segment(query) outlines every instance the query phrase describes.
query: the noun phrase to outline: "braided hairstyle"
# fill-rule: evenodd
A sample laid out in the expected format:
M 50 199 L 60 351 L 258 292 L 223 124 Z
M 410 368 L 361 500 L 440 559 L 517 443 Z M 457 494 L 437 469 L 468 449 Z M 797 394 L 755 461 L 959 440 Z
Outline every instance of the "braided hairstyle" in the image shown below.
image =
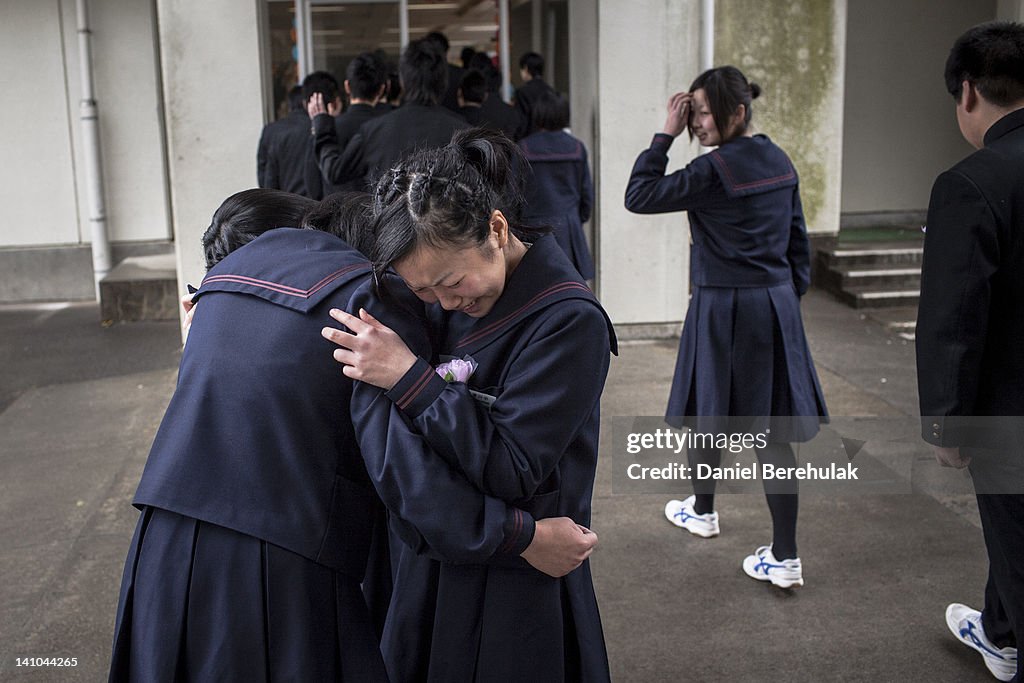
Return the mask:
M 522 175 L 519 171 L 527 166 L 518 147 L 503 134 L 481 128 L 456 131 L 450 143 L 443 147 L 415 152 L 383 175 L 374 191 L 373 210 L 376 221 L 376 238 L 370 255 L 378 274 L 423 245 L 436 248 L 482 246 L 490 234 L 490 218 L 494 210 L 501 210 L 514 233 L 524 237 L 525 231 L 517 227 L 522 203 Z
M 703 89 L 719 135 L 725 143 L 725 132 L 722 128 L 742 103 L 745 107 L 744 121 L 736 135 L 742 135 L 749 125 L 752 115 L 751 102 L 762 93 L 759 84 L 749 82 L 742 72 L 734 66 L 722 66 L 707 70 L 698 76 L 690 86 L 689 91 L 691 93 L 698 89 Z M 692 123 L 687 124 L 690 140 L 694 138 Z

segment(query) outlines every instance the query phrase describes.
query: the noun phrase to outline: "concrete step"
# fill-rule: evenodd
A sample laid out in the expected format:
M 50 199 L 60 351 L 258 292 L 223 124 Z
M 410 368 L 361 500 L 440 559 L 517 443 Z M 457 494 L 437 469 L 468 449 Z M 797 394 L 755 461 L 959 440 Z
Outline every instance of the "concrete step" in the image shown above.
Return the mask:
M 158 255 L 129 257 L 117 264 L 100 283 L 100 305 L 101 317 L 104 321 L 117 322 L 148 320 L 177 320 L 179 301 L 177 290 L 177 276 L 175 256 L 171 253 Z
M 876 308 L 916 307 L 920 292 L 918 288 L 886 290 L 879 290 L 872 288 L 847 288 L 835 293 L 840 300 L 857 309 Z
M 919 266 L 895 264 L 882 264 L 847 267 L 836 269 L 829 269 L 823 272 L 823 284 L 830 289 L 837 290 L 856 288 L 866 289 L 871 288 L 889 290 L 900 290 L 919 289 L 921 270 Z
M 868 266 L 920 266 L 924 249 L 919 242 L 906 242 L 884 244 L 880 243 L 854 244 L 846 245 L 840 244 L 831 249 L 819 253 L 819 258 L 823 267 L 835 269 L 847 269 Z

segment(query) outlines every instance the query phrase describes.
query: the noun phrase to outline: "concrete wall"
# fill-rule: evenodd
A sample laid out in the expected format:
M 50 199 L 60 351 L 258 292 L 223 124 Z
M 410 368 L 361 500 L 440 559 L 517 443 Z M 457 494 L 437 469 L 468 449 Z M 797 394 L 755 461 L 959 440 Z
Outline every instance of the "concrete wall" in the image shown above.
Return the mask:
M 800 190 L 809 232 L 834 233 L 839 228 L 844 72 L 846 0 L 718 0 L 715 6 L 715 65 L 731 64 L 742 70 L 749 79 L 762 87 L 762 95 L 752 105 L 754 131 L 766 134 L 790 155 L 800 176 Z
M 7 161 L 0 169 L 0 201 L 6 209 L 0 229 L 0 270 L 20 275 L 0 281 L 0 301 L 91 298 L 94 293 L 88 244 L 91 240 L 79 117 L 81 89 L 75 0 L 42 0 L 38 2 L 4 2 L 0 34 L 0 58 L 7 65 L 0 78 L 7 104 L 0 111 L 0 145 Z M 168 240 L 170 232 L 155 40 L 153 3 L 134 0 L 106 0 L 89 2 L 95 96 L 99 110 L 101 150 L 109 240 L 120 245 L 117 251 L 151 251 L 151 242 Z
M 1020 0 L 998 0 L 997 5 L 997 18 L 1001 20 L 1024 22 L 1024 1 Z
M 178 261 L 179 289 L 183 291 L 185 283 L 199 284 L 205 271 L 199 241 L 217 207 L 230 194 L 256 186 L 256 147 L 263 124 L 264 106 L 258 0 L 225 0 L 213 3 L 202 0 L 158 0 L 159 28 L 175 245 Z
M 888 0 L 859 0 L 849 3 L 847 30 L 846 98 L 844 110 L 842 212 L 925 211 L 933 180 L 940 172 L 973 151 L 958 132 L 953 103 L 944 86 L 943 69 L 949 50 L 958 35 L 973 25 L 996 17 L 996 0 L 907 0 L 895 3 Z
M 597 0 L 598 113 L 596 118 L 597 200 L 599 223 L 596 246 L 599 274 L 598 295 L 616 323 L 663 323 L 682 320 L 688 299 L 688 224 L 684 213 L 644 216 L 630 214 L 624 207 L 624 192 L 634 160 L 664 123 L 667 102 L 671 94 L 686 87 L 698 69 L 699 0 L 655 0 L 639 3 L 610 0 Z M 670 152 L 670 171 L 683 166 L 697 151 L 680 139 Z M 584 97 L 573 74 L 574 107 L 580 107 Z M 575 16 L 583 2 L 574 2 L 570 8 Z M 580 68 L 580 62 L 574 59 L 574 68 Z M 573 21 L 573 32 L 580 30 Z

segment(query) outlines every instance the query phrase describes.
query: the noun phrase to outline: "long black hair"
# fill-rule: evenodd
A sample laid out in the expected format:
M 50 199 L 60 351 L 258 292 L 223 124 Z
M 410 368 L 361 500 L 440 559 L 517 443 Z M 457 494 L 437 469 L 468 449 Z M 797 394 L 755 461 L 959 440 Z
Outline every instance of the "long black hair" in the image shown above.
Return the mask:
M 291 193 L 272 189 L 255 188 L 236 193 L 227 198 L 214 213 L 210 225 L 203 235 L 202 239 L 207 271 L 231 252 L 246 244 L 265 232 L 277 227 L 301 227 L 305 213 L 318 204 L 315 200 Z
M 759 84 L 749 82 L 742 72 L 734 66 L 722 66 L 706 70 L 694 80 L 689 89 L 691 93 L 698 89 L 703 89 L 719 135 L 726 143 L 724 126 L 742 103 L 745 108 L 745 118 L 737 134 L 743 134 L 749 125 L 752 115 L 751 102 L 762 93 Z M 690 139 L 694 137 L 692 123 L 688 122 L 687 126 Z
M 376 236 L 370 257 L 379 273 L 420 246 L 445 247 L 481 246 L 485 243 L 490 233 L 490 218 L 494 210 L 501 210 L 514 233 L 525 237 L 530 231 L 518 223 L 523 200 L 521 174 L 516 170 L 528 167 L 519 148 L 503 134 L 481 128 L 473 128 L 456 132 L 450 143 L 442 147 L 416 152 L 385 173 L 378 182 L 374 193 L 373 210 L 376 221 Z

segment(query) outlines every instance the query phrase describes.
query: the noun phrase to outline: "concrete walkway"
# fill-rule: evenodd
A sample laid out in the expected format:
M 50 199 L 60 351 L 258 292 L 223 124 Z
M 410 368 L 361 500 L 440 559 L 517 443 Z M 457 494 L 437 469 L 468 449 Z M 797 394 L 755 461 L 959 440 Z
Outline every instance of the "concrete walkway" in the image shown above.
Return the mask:
M 720 495 L 721 537 L 704 541 L 673 527 L 661 516 L 667 494 L 614 494 L 610 420 L 615 416 L 659 415 L 663 409 L 675 356 L 674 343 L 626 343 L 613 365 L 603 404 L 605 427 L 592 522 L 602 541 L 592 561 L 614 676 L 616 681 L 992 681 L 977 655 L 953 640 L 942 621 L 945 604 L 955 600 L 980 605 L 986 572 L 984 548 L 967 481 L 958 473 L 933 468 L 926 450 L 918 447 L 901 456 L 914 460 L 914 493 L 882 495 L 802 495 L 798 537 L 807 585 L 798 591 L 784 592 L 746 578 L 739 566 L 743 557 L 770 539 L 770 522 L 762 495 Z M 137 323 L 101 328 L 95 304 L 64 307 L 0 307 L 0 605 L 0 680 L 97 681 L 105 677 L 122 563 L 138 513 L 128 504 L 176 378 L 179 347 L 176 323 Z M 810 292 L 803 305 L 808 334 L 832 415 L 913 416 L 916 409 L 913 347 L 869 319 L 818 292 Z M 78 667 L 35 669 L 15 666 L 17 657 L 77 657 Z

